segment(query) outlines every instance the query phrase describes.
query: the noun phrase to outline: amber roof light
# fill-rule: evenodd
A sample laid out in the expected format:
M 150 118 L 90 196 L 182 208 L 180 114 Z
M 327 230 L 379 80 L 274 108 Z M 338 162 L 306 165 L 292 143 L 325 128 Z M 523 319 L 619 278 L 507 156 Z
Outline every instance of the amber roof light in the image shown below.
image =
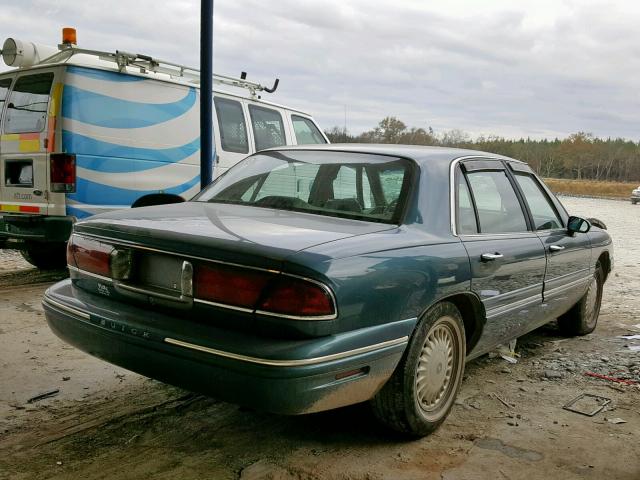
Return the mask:
M 77 43 L 77 37 L 75 28 L 68 27 L 64 27 L 62 30 L 62 43 L 67 44 L 72 44 L 76 45 Z

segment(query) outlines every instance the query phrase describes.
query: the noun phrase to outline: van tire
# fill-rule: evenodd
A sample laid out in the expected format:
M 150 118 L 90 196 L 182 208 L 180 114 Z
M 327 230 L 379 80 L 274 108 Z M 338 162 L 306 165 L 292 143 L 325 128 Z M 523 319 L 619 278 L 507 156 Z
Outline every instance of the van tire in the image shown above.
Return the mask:
M 46 244 L 36 245 L 38 244 L 31 245 L 21 251 L 23 258 L 32 265 L 43 270 L 63 269 L 66 265 L 66 242 L 60 242 L 58 243 Z

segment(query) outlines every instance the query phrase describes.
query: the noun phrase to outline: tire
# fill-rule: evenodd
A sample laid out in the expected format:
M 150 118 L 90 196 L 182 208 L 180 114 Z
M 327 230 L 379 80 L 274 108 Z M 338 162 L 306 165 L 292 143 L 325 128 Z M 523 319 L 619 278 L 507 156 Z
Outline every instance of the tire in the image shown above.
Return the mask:
M 414 436 L 425 436 L 436 430 L 444 421 L 452 408 L 463 378 L 466 352 L 464 325 L 460 312 L 452 303 L 442 302 L 429 309 L 420 319 L 402 359 L 389 380 L 371 401 L 373 412 L 379 421 L 394 430 Z
M 566 313 L 558 318 L 558 325 L 562 333 L 567 336 L 579 336 L 586 335 L 594 331 L 597 325 L 602 297 L 604 278 L 604 273 L 600 262 L 597 262 L 593 277 L 587 291 L 581 299 Z
M 61 269 L 66 267 L 66 243 L 56 243 L 54 244 L 37 245 L 27 246 L 26 250 L 21 250 L 21 253 L 24 259 L 31 264 L 39 269 L 46 270 Z
M 633 205 L 636 205 L 638 201 L 639 200 L 632 199 L 631 202 Z

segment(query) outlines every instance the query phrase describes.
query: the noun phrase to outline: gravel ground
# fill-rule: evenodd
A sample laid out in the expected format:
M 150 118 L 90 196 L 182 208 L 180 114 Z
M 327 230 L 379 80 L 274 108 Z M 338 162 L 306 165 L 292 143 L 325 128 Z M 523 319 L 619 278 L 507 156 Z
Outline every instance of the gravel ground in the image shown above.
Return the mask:
M 14 253 L 0 252 L 0 262 L 14 262 L 17 273 L 7 264 L 0 266 L 0 285 L 4 285 L 0 305 L 0 479 L 239 479 L 248 480 L 382 479 L 517 480 L 546 479 L 640 480 L 640 387 L 586 376 L 586 372 L 639 381 L 640 340 L 620 337 L 640 333 L 640 279 L 638 265 L 640 250 L 640 207 L 620 201 L 564 197 L 562 201 L 573 214 L 599 218 L 607 224 L 615 245 L 615 270 L 606 284 L 599 326 L 593 334 L 579 338 L 562 338 L 554 322 L 518 340 L 519 363 L 512 365 L 502 359 L 485 356 L 469 363 L 459 397 L 446 423 L 432 436 L 410 442 L 378 427 L 365 404 L 302 417 L 283 417 L 252 411 L 173 388 L 114 367 L 71 348 L 54 337 L 45 325 L 39 299 L 49 283 Z M 561 406 L 584 392 L 609 398 L 609 406 L 591 418 L 564 410 Z M 34 394 L 55 390 L 59 391 L 45 400 L 26 403 Z
M 29 263 L 25 261 L 19 251 L 14 250 L 10 250 L 0 249 L 0 274 L 8 272 L 15 272 L 17 271 L 31 269 L 32 267 Z

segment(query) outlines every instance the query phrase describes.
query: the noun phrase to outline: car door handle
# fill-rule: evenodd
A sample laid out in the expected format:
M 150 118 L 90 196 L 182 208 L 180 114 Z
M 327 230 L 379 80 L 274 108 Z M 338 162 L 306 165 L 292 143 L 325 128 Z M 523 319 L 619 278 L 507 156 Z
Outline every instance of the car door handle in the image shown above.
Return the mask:
M 561 251 L 565 249 L 565 246 L 555 245 L 551 245 L 549 248 L 549 250 L 553 252 L 557 251 Z
M 502 254 L 495 252 L 497 253 L 483 253 L 481 256 L 481 261 L 485 262 L 497 260 L 496 259 L 504 258 Z

